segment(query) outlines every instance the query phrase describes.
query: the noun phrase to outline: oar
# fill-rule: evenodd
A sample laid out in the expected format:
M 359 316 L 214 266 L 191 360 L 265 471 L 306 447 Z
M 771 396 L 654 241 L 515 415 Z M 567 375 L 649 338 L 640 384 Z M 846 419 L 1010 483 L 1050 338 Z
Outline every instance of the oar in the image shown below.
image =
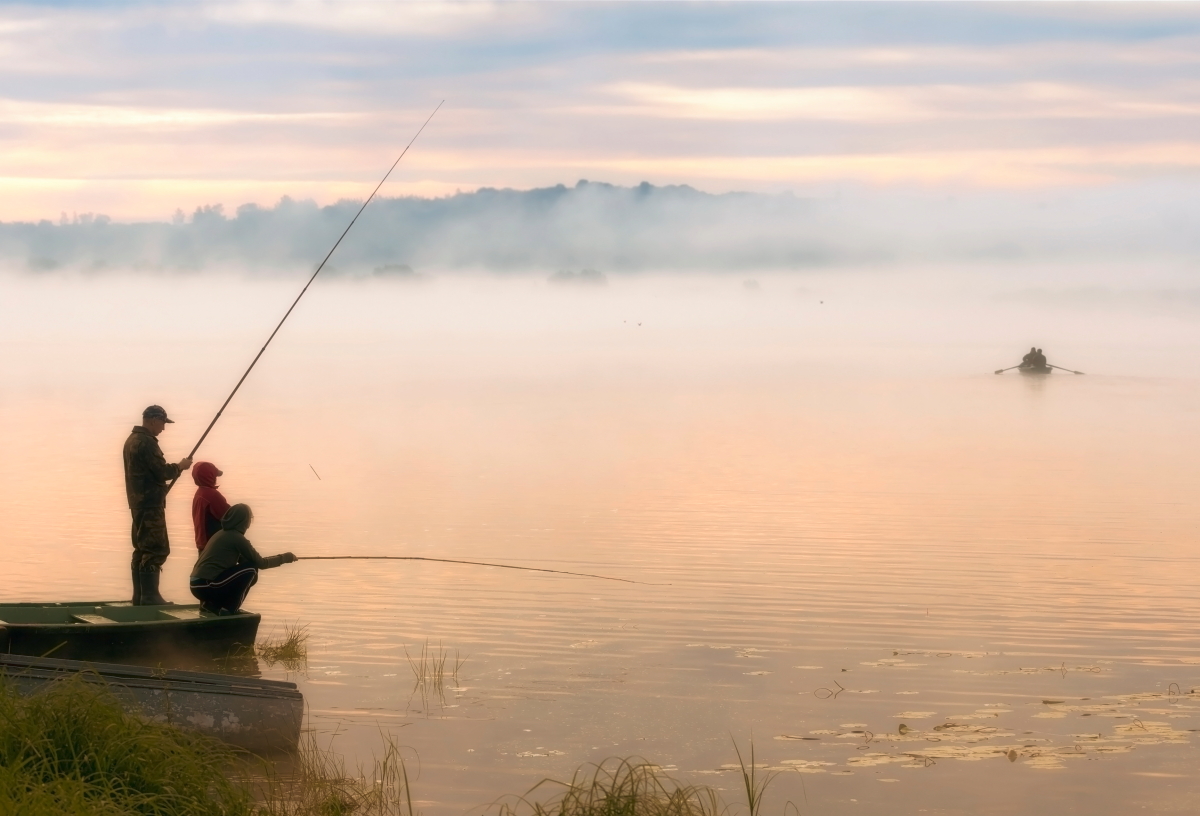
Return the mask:
M 994 371 L 994 374 L 1001 374 L 1009 370 L 1021 367 L 1021 363 L 1008 368 Z
M 1079 375 L 1085 374 L 1084 372 L 1072 370 L 1049 364 L 1047 364 L 1049 368 L 1054 368 L 1060 370 L 1067 371 L 1074 374 Z
M 668 584 L 655 584 L 627 579 L 542 568 L 537 568 L 481 562 L 423 557 L 403 556 L 301 556 L 296 560 L 413 560 L 459 564 L 485 566 L 518 570 L 535 571 L 560 574 L 645 585 L 670 585 Z

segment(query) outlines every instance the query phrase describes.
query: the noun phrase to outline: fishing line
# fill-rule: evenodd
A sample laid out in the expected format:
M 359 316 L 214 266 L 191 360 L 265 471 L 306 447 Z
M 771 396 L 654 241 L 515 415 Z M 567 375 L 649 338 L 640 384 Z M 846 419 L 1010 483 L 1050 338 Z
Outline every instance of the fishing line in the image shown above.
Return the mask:
M 363 204 L 314 272 L 268 338 L 245 372 L 235 386 L 187 457 L 192 458 L 222 414 L 281 327 L 344 238 L 395 168 L 443 104 L 443 99 L 421 126 Z M 168 493 L 180 476 L 176 476 L 166 487 Z
M 426 557 L 404 556 L 299 556 L 296 560 L 410 560 L 483 566 L 530 571 L 535 571 L 601 579 L 635 584 L 661 586 L 670 584 L 656 584 L 628 579 L 543 568 L 537 568 L 500 564 Z

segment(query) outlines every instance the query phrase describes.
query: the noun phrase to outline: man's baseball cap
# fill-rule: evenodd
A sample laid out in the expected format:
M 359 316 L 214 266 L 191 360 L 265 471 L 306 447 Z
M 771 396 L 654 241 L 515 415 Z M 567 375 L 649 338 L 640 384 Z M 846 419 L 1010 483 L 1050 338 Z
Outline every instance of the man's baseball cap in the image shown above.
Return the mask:
M 165 409 L 158 405 L 149 405 L 143 412 L 143 419 L 156 418 L 162 419 L 168 423 L 173 423 L 174 421 L 168 418 Z

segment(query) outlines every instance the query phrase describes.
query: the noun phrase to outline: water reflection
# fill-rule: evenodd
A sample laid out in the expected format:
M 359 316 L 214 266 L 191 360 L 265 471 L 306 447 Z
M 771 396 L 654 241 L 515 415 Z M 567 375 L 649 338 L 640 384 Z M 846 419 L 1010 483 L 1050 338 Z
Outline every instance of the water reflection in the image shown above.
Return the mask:
M 309 705 L 308 727 L 356 766 L 398 738 L 420 756 L 419 808 L 429 816 L 457 813 L 608 756 L 647 756 L 687 779 L 732 788 L 730 736 L 756 736 L 759 760 L 783 772 L 769 793 L 767 810 L 790 799 L 814 810 L 1013 813 L 1190 809 L 1197 791 L 1160 780 L 1190 773 L 1200 667 L 1194 660 L 1200 578 L 1194 546 L 1200 473 L 1189 445 L 1200 429 L 1197 381 L 1056 375 L 1017 383 L 987 373 L 1012 339 L 982 347 L 925 335 L 941 324 L 866 305 L 853 317 L 803 316 L 765 296 L 731 311 L 699 296 L 669 314 L 651 295 L 631 296 L 647 323 L 636 335 L 619 327 L 631 300 L 555 300 L 554 313 L 504 293 L 457 302 L 430 286 L 418 293 L 359 287 L 317 298 L 205 447 L 226 469 L 225 494 L 256 507 L 255 546 L 307 555 L 409 555 L 509 563 L 632 578 L 654 586 L 428 562 L 307 562 L 265 574 L 246 605 L 264 615 L 263 631 L 308 625 L 308 663 L 298 674 L 251 657 L 225 668 L 299 681 Z M 121 504 L 118 448 L 129 408 L 160 401 L 181 417 L 163 447 L 184 448 L 206 425 L 215 383 L 244 346 L 239 314 L 221 341 L 180 338 L 156 365 L 127 372 L 121 345 L 94 338 L 86 348 L 39 346 L 14 363 L 0 406 L 7 427 L 54 427 L 55 434 L 14 434 L 7 442 L 0 492 L 10 502 L 4 547 L 9 591 L 28 600 L 121 594 L 127 514 Z M 184 594 L 189 563 L 186 494 L 168 508 L 175 548 L 162 584 Z M 412 662 L 445 644 L 443 670 L 420 683 Z M 446 674 L 455 650 L 468 660 Z
M 245 649 L 238 649 L 226 655 L 200 663 L 193 661 L 190 665 L 178 667 L 196 671 L 208 671 L 250 678 L 259 678 L 263 676 L 262 667 L 257 657 Z

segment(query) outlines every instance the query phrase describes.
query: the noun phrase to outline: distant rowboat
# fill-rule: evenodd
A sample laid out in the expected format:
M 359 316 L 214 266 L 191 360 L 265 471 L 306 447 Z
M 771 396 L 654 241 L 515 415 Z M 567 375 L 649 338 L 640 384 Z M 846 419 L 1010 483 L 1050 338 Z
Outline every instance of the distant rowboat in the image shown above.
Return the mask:
M 220 616 L 201 611 L 198 605 L 134 606 L 127 602 L 0 603 L 0 653 L 82 660 L 103 660 L 117 662 L 149 660 L 155 665 L 176 656 L 223 656 L 240 646 L 247 649 L 253 646 L 261 618 L 260 614 L 244 612 Z
M 1022 366 L 1017 369 L 1021 374 L 1034 375 L 1046 375 L 1052 373 L 1054 369 L 1049 366 Z
M 294 683 L 208 673 L 165 670 L 141 667 L 0 654 L 0 674 L 22 694 L 32 694 L 46 689 L 54 682 L 77 676 L 86 682 L 104 684 L 128 712 L 150 720 L 200 732 L 255 753 L 264 754 L 292 751 L 297 747 L 303 718 L 303 698 Z

